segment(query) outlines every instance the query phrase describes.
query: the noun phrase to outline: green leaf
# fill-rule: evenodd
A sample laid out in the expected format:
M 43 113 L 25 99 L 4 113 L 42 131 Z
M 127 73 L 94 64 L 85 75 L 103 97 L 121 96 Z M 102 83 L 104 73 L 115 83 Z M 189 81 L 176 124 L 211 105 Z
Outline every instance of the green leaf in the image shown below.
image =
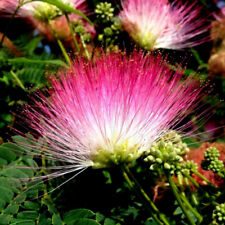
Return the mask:
M 104 222 L 104 225 L 116 225 L 115 221 L 109 218 L 106 218 Z
M 79 209 L 75 209 L 65 213 L 64 216 L 64 222 L 67 224 L 74 224 L 74 223 L 77 219 L 84 218 L 89 218 L 94 216 L 95 215 L 92 211 L 87 209 L 82 209 L 83 208 Z
M 2 199 L 0 199 L 0 210 L 3 210 L 6 204 L 6 201 Z
M 28 219 L 22 219 L 12 218 L 10 222 L 10 225 L 35 225 L 36 224 L 35 221 Z
M 174 215 L 178 215 L 183 213 L 182 209 L 179 207 L 177 207 L 173 214 Z
M 28 178 L 27 174 L 22 171 L 22 170 L 15 168 L 6 168 L 0 172 L 0 175 L 3 175 L 7 177 L 14 178 Z
M 48 3 L 54 5 L 64 12 L 65 13 L 74 13 L 80 16 L 90 23 L 91 24 L 93 23 L 80 11 L 75 9 L 67 4 L 63 3 L 63 1 L 59 0 L 32 0 L 35 1 L 40 1 Z
M 23 192 L 21 193 L 17 196 L 16 195 L 15 201 L 16 203 L 20 203 L 24 202 L 27 196 L 26 193 Z
M 43 199 L 43 203 L 48 207 L 48 211 L 53 214 L 57 214 L 59 212 L 57 210 L 51 202 L 44 198 Z
M 59 215 L 58 214 L 54 214 L 52 218 L 52 224 L 55 225 L 63 225 L 63 223 Z
M 8 161 L 7 163 L 7 160 L 0 158 L 0 166 L 7 165 Z
M 49 217 L 48 219 L 45 214 L 40 214 L 39 221 L 38 225 L 52 225 L 52 221 Z
M 14 144 L 10 143 L 3 143 L 0 147 L 0 158 L 2 158 L 8 161 L 9 162 L 10 162 L 16 159 L 17 156 L 16 156 L 15 152 L 11 151 L 14 150 L 18 150 L 18 149 Z
M 8 224 L 9 224 L 9 223 L 11 216 L 6 214 L 2 214 L 1 216 L 0 214 L 0 223 L 1 225 Z
M 38 218 L 38 213 L 35 211 L 24 211 L 19 213 L 18 212 L 17 218 L 20 219 L 34 219 L 34 220 Z
M 76 220 L 75 220 L 73 224 L 74 225 L 99 225 L 101 224 L 96 221 L 92 219 L 84 218 Z
M 7 202 L 8 202 L 13 199 L 14 194 L 11 189 L 5 188 L 7 187 L 0 186 L 0 193 L 1 199 Z
M 22 207 L 26 209 L 35 210 L 39 210 L 40 209 L 40 205 L 34 202 L 30 201 L 26 201 Z
M 96 218 L 97 222 L 100 222 L 104 220 L 105 218 L 106 217 L 102 214 L 98 212 L 96 214 Z
M 10 205 L 5 209 L 5 213 L 8 214 L 13 214 L 17 213 L 19 209 L 19 205 L 15 204 L 11 205 Z

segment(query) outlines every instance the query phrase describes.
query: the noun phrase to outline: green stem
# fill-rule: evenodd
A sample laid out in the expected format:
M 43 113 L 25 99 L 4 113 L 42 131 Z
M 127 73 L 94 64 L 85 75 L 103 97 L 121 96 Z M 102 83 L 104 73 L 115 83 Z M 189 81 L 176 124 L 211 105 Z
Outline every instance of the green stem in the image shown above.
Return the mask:
M 182 174 L 187 177 L 196 187 L 196 188 L 200 188 L 200 185 L 188 174 L 186 173 Z
M 13 77 L 19 86 L 20 87 L 25 91 L 27 91 L 27 90 L 24 86 L 20 79 L 19 78 L 16 73 L 14 73 L 11 69 L 10 73 Z
M 191 171 L 196 174 L 196 175 L 202 179 L 208 184 L 214 187 L 215 187 L 209 180 L 196 170 Z
M 76 48 L 79 53 L 80 49 L 80 48 L 76 38 L 76 35 L 73 29 L 73 27 L 68 15 L 69 14 L 65 14 L 65 15 L 68 25 L 69 26 L 73 41 Z
M 84 51 L 88 59 L 90 59 L 90 56 L 87 49 L 86 44 L 84 40 L 82 34 L 80 37 L 82 45 L 83 45 Z
M 152 201 L 144 190 L 126 165 L 125 167 L 124 165 L 123 169 L 123 173 L 124 177 L 131 188 L 132 189 L 134 189 L 140 197 L 144 199 L 148 204 L 149 207 L 150 205 L 150 211 L 154 219 L 158 224 L 162 224 L 169 225 L 169 223 L 165 217 L 165 215 L 159 211 L 159 210 L 155 204 Z
M 181 195 L 181 198 L 186 205 L 190 210 L 196 217 L 198 220 L 200 224 L 202 220 L 203 219 L 201 215 L 198 213 L 196 209 L 192 207 L 192 206 L 188 200 L 184 195 Z
M 195 225 L 195 223 L 192 218 L 188 211 L 187 210 L 184 204 L 183 203 L 177 188 L 172 179 L 170 174 L 166 171 L 165 172 L 165 173 L 167 177 L 169 183 L 172 191 L 180 206 L 187 219 L 191 225 Z
M 48 20 L 48 22 L 53 33 L 62 52 L 63 55 L 68 65 L 72 64 L 70 63 L 70 59 L 60 39 L 59 38 L 57 33 L 53 25 L 51 20 Z

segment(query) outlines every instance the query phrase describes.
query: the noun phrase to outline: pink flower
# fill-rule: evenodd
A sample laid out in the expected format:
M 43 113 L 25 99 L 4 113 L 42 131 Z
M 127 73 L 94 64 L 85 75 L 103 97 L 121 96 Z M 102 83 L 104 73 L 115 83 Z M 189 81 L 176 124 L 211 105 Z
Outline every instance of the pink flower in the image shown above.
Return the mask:
M 17 16 L 25 18 L 31 22 L 34 26 L 36 28 L 50 41 L 55 40 L 55 38 L 48 24 L 48 19 L 52 20 L 52 23 L 57 34 L 59 38 L 67 42 L 72 42 L 72 38 L 70 30 L 65 16 L 62 16 L 62 12 L 55 6 L 44 2 L 35 1 L 22 5 L 17 13 Z M 5 0 L 0 2 L 0 12 L 2 12 L 9 15 L 13 14 L 19 4 L 19 0 Z M 83 13 L 87 13 L 87 5 L 84 0 L 60 0 L 64 3 L 70 6 L 75 8 Z M 83 21 L 86 31 L 94 35 L 95 31 L 93 27 L 87 21 Z M 82 18 L 76 14 L 72 13 L 69 16 L 71 22 L 77 21 L 81 21 Z
M 148 50 L 161 48 L 174 49 L 180 49 L 201 44 L 208 39 L 203 37 L 193 40 L 194 37 L 204 34 L 208 30 L 208 26 L 205 25 L 205 19 L 200 17 L 201 9 L 193 4 L 187 4 L 182 5 L 181 0 L 176 0 L 172 3 L 170 3 L 166 0 L 123 0 L 122 5 L 123 9 L 119 15 L 122 25 L 125 29 L 138 45 Z
M 182 81 L 182 73 L 170 70 L 160 56 L 145 56 L 140 52 L 135 52 L 129 57 L 122 53 L 111 53 L 95 59 L 94 63 L 88 62 L 82 59 L 75 61 L 70 69 L 64 73 L 59 74 L 59 80 L 55 76 L 50 79 L 52 87 L 48 91 L 48 98 L 41 93 L 33 106 L 28 107 L 27 117 L 32 129 L 36 131 L 40 136 L 38 144 L 34 144 L 37 140 L 30 138 L 31 143 L 29 147 L 33 148 L 36 155 L 45 154 L 47 158 L 68 164 L 66 168 L 70 171 L 89 167 L 98 168 L 108 167 L 122 163 L 128 163 L 136 159 L 149 148 L 154 141 L 175 127 L 199 101 L 201 97 L 200 93 L 202 88 L 197 87 L 196 81 L 193 86 L 189 78 Z M 22 142 L 21 147 L 30 144 Z

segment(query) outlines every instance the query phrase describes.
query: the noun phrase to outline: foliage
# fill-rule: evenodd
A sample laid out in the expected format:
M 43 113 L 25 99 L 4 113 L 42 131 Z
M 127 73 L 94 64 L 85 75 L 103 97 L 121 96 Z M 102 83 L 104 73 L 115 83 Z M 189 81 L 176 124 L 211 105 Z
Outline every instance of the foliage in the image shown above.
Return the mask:
M 225 175 L 224 160 L 218 157 L 225 153 L 213 147 L 206 149 L 202 163 L 187 158 L 188 149 L 198 148 L 200 143 L 204 138 L 216 142 L 220 141 L 224 142 L 224 111 L 225 77 L 220 74 L 209 75 L 208 59 L 212 53 L 213 40 L 198 47 L 187 49 L 182 52 L 162 49 L 158 50 L 167 58 L 170 68 L 175 69 L 179 66 L 184 67 L 183 71 L 186 76 L 193 76 L 197 72 L 202 83 L 214 88 L 203 101 L 203 109 L 196 108 L 187 119 L 191 121 L 190 125 L 191 129 L 199 131 L 199 136 L 181 138 L 177 133 L 178 142 L 172 142 L 165 137 L 155 142 L 146 154 L 132 164 L 119 168 L 113 168 L 98 170 L 88 170 L 71 180 L 71 175 L 66 174 L 54 180 L 47 176 L 47 166 L 55 166 L 54 162 L 45 159 L 44 155 L 36 155 L 30 143 L 22 148 L 16 143 L 21 142 L 27 143 L 27 139 L 20 135 L 14 136 L 15 130 L 22 130 L 21 133 L 27 132 L 38 141 L 40 137 L 26 124 L 23 115 L 26 105 L 35 98 L 38 91 L 49 87 L 48 78 L 69 67 L 73 59 L 80 56 L 89 60 L 93 59 L 102 52 L 126 50 L 127 55 L 138 47 L 120 24 L 119 13 L 122 5 L 117 1 L 103 1 L 97 0 L 87 1 L 88 7 L 87 14 L 74 8 L 60 0 L 32 0 L 31 2 L 43 2 L 52 4 L 60 10 L 67 24 L 62 33 L 65 34 L 67 28 L 70 33 L 69 37 L 62 37 L 56 26 L 58 17 L 52 24 L 39 23 L 14 15 L 10 18 L 2 17 L 0 11 L 0 24 L 4 24 L 0 29 L 0 50 L 0 144 L 0 224 L 7 224 L 30 225 L 34 224 L 73 225 L 157 225 L 157 218 L 165 224 L 220 224 L 224 219 Z M 218 11 L 217 6 L 209 0 L 200 0 L 200 4 L 204 9 L 202 14 Z M 211 173 L 220 180 L 219 185 L 212 183 L 199 173 L 199 168 Z M 196 117 L 212 107 L 214 112 L 210 119 L 206 114 L 201 119 L 201 125 L 197 123 Z M 142 54 L 149 54 L 144 49 Z M 187 121 L 180 121 L 182 126 Z M 25 30 L 19 29 L 25 25 Z M 149 212 L 149 203 L 152 208 Z M 156 49 L 152 54 L 157 54 Z M 75 21 L 71 15 L 75 15 Z

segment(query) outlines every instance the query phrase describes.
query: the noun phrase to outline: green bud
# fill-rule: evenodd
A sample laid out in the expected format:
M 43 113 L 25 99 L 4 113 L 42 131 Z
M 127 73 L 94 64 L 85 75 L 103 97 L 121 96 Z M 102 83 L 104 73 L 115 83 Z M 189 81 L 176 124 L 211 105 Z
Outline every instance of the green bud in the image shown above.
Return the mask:
M 206 149 L 204 154 L 205 160 L 212 161 L 219 158 L 220 155 L 218 150 L 216 148 L 212 147 Z
M 171 167 L 168 163 L 164 163 L 164 168 L 169 170 L 170 168 L 171 170 Z
M 95 12 L 97 16 L 97 18 L 101 18 L 106 20 L 107 21 L 111 20 L 113 18 L 114 14 L 114 7 L 113 9 L 111 3 L 104 2 L 100 2 L 102 3 L 97 4 L 95 11 Z
M 98 36 L 98 40 L 101 41 L 103 40 L 104 36 L 103 34 L 99 34 Z
M 155 161 L 160 164 L 162 163 L 162 159 L 158 158 L 157 157 Z
M 108 27 L 104 29 L 104 34 L 107 36 L 112 36 L 113 34 L 113 32 L 111 28 Z
M 220 224 L 225 224 L 225 203 L 222 204 L 218 205 L 217 205 L 213 211 L 213 215 L 212 216 L 215 223 Z

